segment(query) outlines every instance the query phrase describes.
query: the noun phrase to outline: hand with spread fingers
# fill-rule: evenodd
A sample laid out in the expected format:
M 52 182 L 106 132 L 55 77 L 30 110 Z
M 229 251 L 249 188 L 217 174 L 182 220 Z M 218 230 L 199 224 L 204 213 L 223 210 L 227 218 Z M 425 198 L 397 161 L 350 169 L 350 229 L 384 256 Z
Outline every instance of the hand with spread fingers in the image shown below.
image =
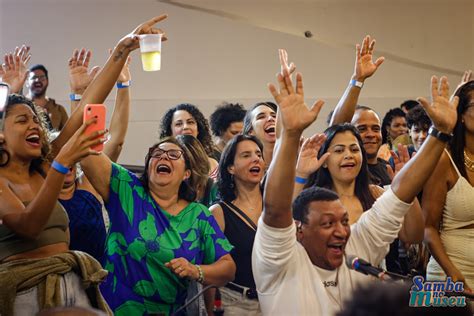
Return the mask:
M 31 58 L 30 47 L 22 44 L 21 48 L 16 47 L 13 53 L 9 53 L 5 54 L 4 61 L 3 65 L 0 68 L 0 76 L 3 82 L 9 83 L 11 93 L 20 93 L 26 80 L 28 73 L 28 63 Z
M 374 62 L 373 58 L 373 54 L 375 45 L 375 39 L 370 39 L 372 38 L 368 35 L 363 39 L 362 45 L 356 44 L 356 58 L 353 79 L 362 82 L 366 79 L 372 76 L 377 70 L 380 65 L 384 62 L 385 58 L 383 57 L 379 57 Z
M 302 75 L 299 73 L 296 74 L 296 86 L 293 88 L 293 82 L 288 72 L 284 77 L 281 73 L 277 75 L 279 86 L 278 90 L 273 84 L 269 84 L 269 90 L 278 104 L 279 105 L 278 114 L 278 120 L 281 120 L 281 127 L 287 132 L 291 133 L 293 132 L 300 133 L 312 123 L 317 117 L 324 103 L 321 99 L 316 101 L 310 109 L 304 101 L 304 92 Z
M 452 97 L 454 97 L 454 96 L 459 89 L 466 83 L 472 80 L 474 80 L 474 78 L 472 75 L 472 70 L 466 70 L 463 75 L 460 82 L 454 91 Z
M 138 35 L 147 34 L 163 34 L 162 41 L 166 41 L 167 39 L 166 34 L 161 29 L 153 27 L 155 24 L 167 18 L 167 14 L 162 14 L 164 15 L 157 16 L 143 23 L 138 26 L 130 33 L 124 37 L 119 41 L 119 46 L 120 46 L 126 49 L 130 52 L 138 48 L 139 48 L 139 40 Z
M 390 152 L 392 159 L 393 157 L 394 165 L 394 170 L 388 163 L 387 166 L 387 172 L 392 180 L 395 176 L 404 166 L 411 158 L 413 158 L 416 153 L 415 151 L 410 157 L 407 146 L 402 144 L 398 144 L 397 148 L 397 152 L 393 151 L 392 149 Z
M 324 163 L 331 153 L 326 152 L 322 157 L 318 159 L 318 153 L 322 145 L 326 139 L 325 134 L 316 134 L 311 137 L 305 140 L 300 150 L 297 162 L 296 169 L 296 176 L 304 178 L 308 178 L 311 174 L 317 171 Z
M 182 258 L 176 258 L 171 260 L 167 263 L 164 265 L 169 269 L 176 275 L 180 278 L 187 278 L 193 280 L 198 280 L 200 276 L 200 273 L 197 267 L 184 258 L 180 257 Z
M 457 109 L 459 98 L 455 97 L 450 100 L 449 89 L 449 84 L 447 79 L 444 75 L 439 81 L 436 76 L 432 76 L 431 81 L 431 105 L 426 98 L 421 97 L 416 100 L 421 104 L 432 121 L 435 128 L 444 133 L 451 134 L 457 121 Z
M 82 94 L 93 80 L 100 69 L 99 65 L 94 67 L 89 71 L 89 65 L 92 54 L 90 50 L 82 48 L 81 50 L 75 49 L 72 56 L 68 61 L 69 69 L 69 75 L 71 92 L 78 94 Z

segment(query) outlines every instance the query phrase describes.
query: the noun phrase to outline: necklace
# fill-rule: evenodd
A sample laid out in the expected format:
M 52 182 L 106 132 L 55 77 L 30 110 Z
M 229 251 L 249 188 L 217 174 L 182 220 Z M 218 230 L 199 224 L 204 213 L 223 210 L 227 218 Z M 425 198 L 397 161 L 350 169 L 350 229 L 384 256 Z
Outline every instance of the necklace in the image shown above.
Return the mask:
M 466 152 L 466 150 L 464 150 L 464 163 L 467 169 L 472 172 L 473 170 L 474 172 L 474 160 L 470 159 Z

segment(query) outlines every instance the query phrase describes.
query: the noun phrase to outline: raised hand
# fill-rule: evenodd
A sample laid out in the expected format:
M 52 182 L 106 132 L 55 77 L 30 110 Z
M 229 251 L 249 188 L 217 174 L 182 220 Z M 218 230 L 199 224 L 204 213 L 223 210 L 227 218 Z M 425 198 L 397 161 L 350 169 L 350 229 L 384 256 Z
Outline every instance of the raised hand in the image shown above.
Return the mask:
M 3 65 L 0 68 L 0 76 L 4 82 L 8 83 L 10 86 L 11 93 L 19 93 L 23 87 L 26 80 L 28 74 L 28 70 L 27 66 L 29 61 L 31 58 L 30 47 L 23 45 L 20 47 L 22 48 L 16 47 L 13 53 L 9 53 L 5 54 L 4 61 Z
M 444 75 L 439 81 L 439 86 L 438 83 L 438 79 L 436 76 L 432 76 L 431 81 L 431 105 L 425 98 L 421 97 L 416 100 L 421 104 L 432 121 L 434 126 L 440 131 L 444 133 L 451 134 L 452 130 L 453 130 L 457 120 L 457 109 L 459 98 L 455 97 L 450 100 L 449 97 L 449 84 L 447 79 Z
M 91 118 L 83 123 L 82 125 L 75 133 L 67 142 L 62 148 L 58 154 L 55 159 L 63 165 L 69 167 L 80 161 L 86 157 L 90 155 L 98 155 L 101 153 L 90 149 L 94 146 L 105 142 L 104 134 L 108 131 L 107 130 L 97 131 L 87 134 L 85 132 L 87 127 L 91 125 L 96 123 L 97 119 L 95 118 Z
M 97 65 L 90 70 L 88 69 L 92 53 L 88 50 L 82 48 L 81 50 L 75 49 L 72 56 L 68 62 L 69 67 L 69 71 L 70 87 L 72 92 L 78 94 L 82 94 L 93 80 L 100 69 Z
M 375 43 L 375 39 L 370 39 L 372 38 L 368 35 L 363 39 L 362 45 L 356 44 L 356 58 L 353 79 L 355 79 L 362 82 L 366 79 L 373 75 L 377 70 L 380 65 L 384 62 L 384 57 L 379 57 L 374 63 L 373 58 L 373 54 Z
M 303 178 L 307 178 L 313 173 L 317 171 L 324 163 L 331 153 L 327 152 L 322 156 L 318 160 L 318 153 L 322 145 L 326 139 L 326 136 L 323 134 L 316 134 L 311 137 L 305 140 L 302 145 L 300 150 L 296 167 L 296 175 Z
M 472 70 L 466 70 L 463 75 L 460 82 L 456 88 L 453 93 L 453 97 L 460 88 L 466 83 L 474 79 L 472 75 Z
M 279 90 L 273 84 L 269 84 L 269 90 L 278 104 L 279 105 L 278 114 L 278 120 L 281 120 L 282 129 L 290 133 L 295 132 L 299 134 L 316 119 L 324 103 L 322 100 L 317 100 L 310 109 L 304 101 L 304 93 L 302 77 L 301 73 L 297 73 L 296 78 L 296 85 L 294 89 L 292 80 L 289 74 L 283 76 L 279 73 L 277 77 L 279 85 Z
M 288 65 L 288 55 L 286 50 L 284 49 L 279 49 L 279 56 L 281 68 L 281 72 L 282 76 L 285 76 L 285 74 L 291 75 L 296 69 L 296 67 L 294 63 L 290 63 L 290 65 Z
M 163 34 L 162 41 L 168 40 L 165 34 L 162 30 L 158 28 L 154 28 L 155 24 L 167 18 L 167 14 L 162 14 L 164 15 L 157 16 L 143 23 L 138 26 L 130 33 L 120 40 L 119 43 L 121 45 L 129 51 L 132 51 L 139 48 L 139 40 L 138 35 L 145 34 Z
M 393 179 L 395 176 L 403 167 L 416 153 L 415 151 L 410 157 L 407 146 L 402 144 L 398 144 L 397 147 L 397 152 L 390 150 L 390 153 L 393 159 L 394 163 L 394 168 L 395 170 L 392 169 L 390 165 L 387 164 L 387 170 L 391 179 Z

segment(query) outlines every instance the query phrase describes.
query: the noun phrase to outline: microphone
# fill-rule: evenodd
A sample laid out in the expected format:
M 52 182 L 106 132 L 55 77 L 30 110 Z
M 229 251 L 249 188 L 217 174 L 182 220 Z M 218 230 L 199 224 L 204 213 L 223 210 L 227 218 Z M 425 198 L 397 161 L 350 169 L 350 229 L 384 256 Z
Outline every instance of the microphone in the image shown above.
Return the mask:
M 380 268 L 375 267 L 368 262 L 360 258 L 353 255 L 348 255 L 346 258 L 346 265 L 351 269 L 364 274 L 374 276 L 381 280 L 392 280 L 388 272 Z

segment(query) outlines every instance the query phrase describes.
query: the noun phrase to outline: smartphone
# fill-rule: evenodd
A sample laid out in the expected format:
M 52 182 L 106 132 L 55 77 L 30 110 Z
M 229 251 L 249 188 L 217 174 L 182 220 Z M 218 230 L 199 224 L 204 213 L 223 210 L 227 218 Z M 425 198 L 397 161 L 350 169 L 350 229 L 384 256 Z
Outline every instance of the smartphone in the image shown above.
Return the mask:
M 5 115 L 6 111 L 5 110 L 8 98 L 9 92 L 9 88 L 8 84 L 1 82 L 0 83 L 0 131 L 3 131 Z
M 93 117 L 97 117 L 97 122 L 87 127 L 85 133 L 90 134 L 96 131 L 105 130 L 106 114 L 106 109 L 105 105 L 101 104 L 87 104 L 84 109 L 84 113 L 83 118 L 84 122 L 89 119 Z M 104 144 L 101 143 L 90 148 L 99 152 L 103 151 Z M 99 136 L 104 138 L 104 135 Z

